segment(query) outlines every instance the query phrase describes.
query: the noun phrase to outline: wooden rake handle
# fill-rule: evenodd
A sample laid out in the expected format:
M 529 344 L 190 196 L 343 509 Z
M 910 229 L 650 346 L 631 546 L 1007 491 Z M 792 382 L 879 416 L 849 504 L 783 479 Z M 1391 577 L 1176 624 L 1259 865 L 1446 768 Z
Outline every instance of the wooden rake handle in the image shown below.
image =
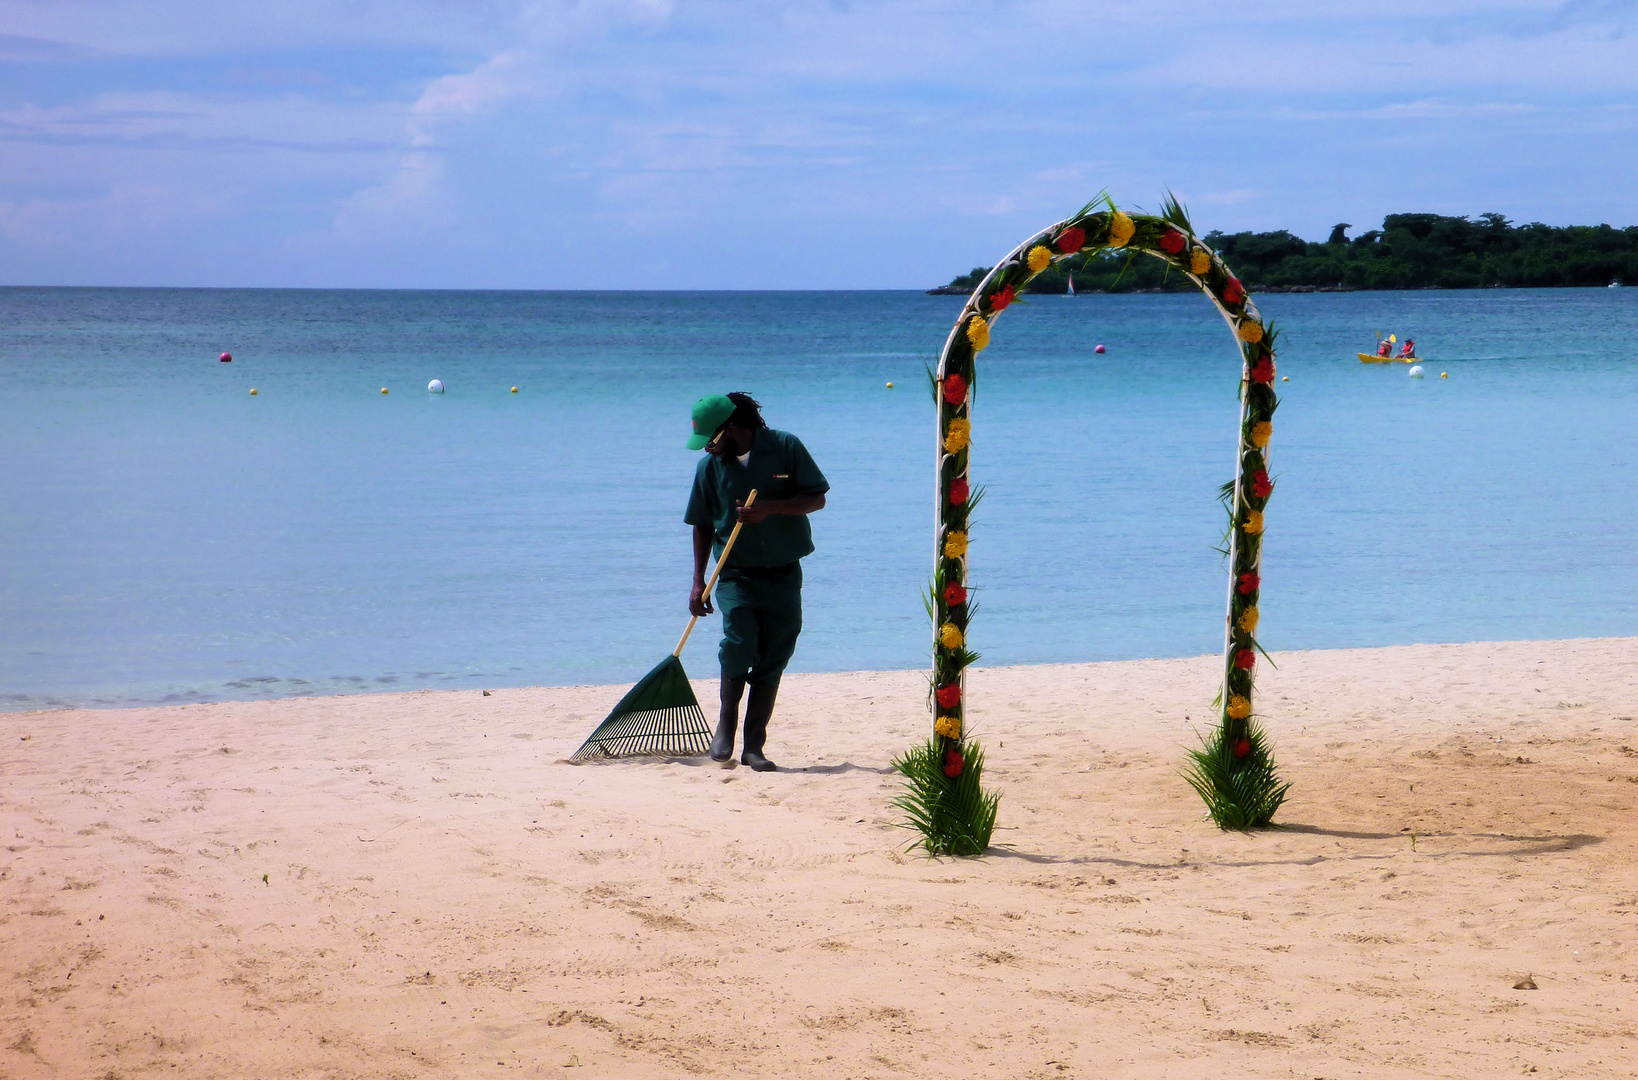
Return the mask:
M 702 593 L 702 602 L 708 603 L 711 593 L 736 542 L 744 523 L 740 521 L 736 521 L 724 548 Z M 674 656 L 679 658 L 700 616 L 693 616 L 673 652 Z M 744 504 L 747 509 L 753 505 L 758 493 L 752 488 Z

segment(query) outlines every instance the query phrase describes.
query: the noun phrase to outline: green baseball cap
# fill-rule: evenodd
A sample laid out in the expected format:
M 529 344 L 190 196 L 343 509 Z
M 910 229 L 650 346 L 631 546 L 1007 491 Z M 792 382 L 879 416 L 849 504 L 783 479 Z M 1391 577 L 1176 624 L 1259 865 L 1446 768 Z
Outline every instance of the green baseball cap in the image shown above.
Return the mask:
M 686 447 L 692 451 L 704 448 L 737 408 L 728 397 L 721 395 L 710 395 L 700 398 L 694 405 L 692 411 L 693 434 L 687 439 Z

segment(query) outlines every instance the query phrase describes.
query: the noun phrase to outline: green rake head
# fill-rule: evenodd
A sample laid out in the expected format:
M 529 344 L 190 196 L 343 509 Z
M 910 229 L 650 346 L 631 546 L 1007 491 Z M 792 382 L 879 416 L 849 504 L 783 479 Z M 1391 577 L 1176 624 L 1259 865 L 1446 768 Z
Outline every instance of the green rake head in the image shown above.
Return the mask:
M 707 753 L 712 733 L 677 655 L 669 656 L 644 677 L 617 703 L 613 710 L 569 760 L 573 762 L 633 756 L 698 756 Z

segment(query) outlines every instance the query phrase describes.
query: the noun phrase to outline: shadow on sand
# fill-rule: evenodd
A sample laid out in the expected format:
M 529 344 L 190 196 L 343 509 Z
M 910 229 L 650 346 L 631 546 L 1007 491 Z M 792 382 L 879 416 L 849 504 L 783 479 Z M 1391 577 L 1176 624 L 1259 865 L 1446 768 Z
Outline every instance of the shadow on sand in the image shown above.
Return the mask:
M 628 755 L 617 757 L 601 757 L 575 761 L 565 758 L 556 759 L 556 764 L 576 766 L 634 764 L 673 764 L 698 768 L 741 769 L 737 756 L 726 762 L 715 762 L 707 756 Z M 782 773 L 836 775 L 854 772 L 890 775 L 896 771 L 890 766 L 870 766 L 845 762 L 831 765 L 780 765 L 777 771 Z
M 1018 859 L 1040 865 L 1099 865 L 1149 869 L 1175 869 L 1185 866 L 1232 868 L 1315 865 L 1326 862 L 1375 861 L 1396 857 L 1401 851 L 1325 853 L 1259 860 L 1196 859 L 1190 851 L 1172 861 L 1152 861 L 1093 855 L 1072 856 L 1022 852 L 1007 845 L 992 845 L 983 857 Z M 1417 858 L 1431 859 L 1535 856 L 1573 851 L 1604 841 L 1604 837 L 1587 834 L 1516 835 L 1499 833 L 1418 833 L 1415 840 L 1489 840 L 1506 845 L 1484 850 L 1416 851 Z M 1413 841 L 1410 831 L 1390 833 L 1337 830 L 1302 824 L 1289 824 L 1247 835 L 1275 839 L 1292 834 L 1373 841 L 1394 840 Z

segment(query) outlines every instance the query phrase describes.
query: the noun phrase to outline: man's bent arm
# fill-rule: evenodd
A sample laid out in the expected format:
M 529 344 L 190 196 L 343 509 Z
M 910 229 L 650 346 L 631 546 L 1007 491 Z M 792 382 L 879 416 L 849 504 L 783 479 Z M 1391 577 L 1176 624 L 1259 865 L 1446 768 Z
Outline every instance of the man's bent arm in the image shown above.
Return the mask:
M 738 519 L 743 522 L 753 524 L 775 515 L 805 516 L 824 508 L 826 504 L 826 497 L 823 493 L 815 495 L 803 495 L 785 499 L 758 499 L 748 508 L 741 505 L 738 510 Z
M 824 508 L 826 504 L 826 494 L 800 496 L 782 500 L 772 500 L 771 513 L 798 516 L 810 514 Z

